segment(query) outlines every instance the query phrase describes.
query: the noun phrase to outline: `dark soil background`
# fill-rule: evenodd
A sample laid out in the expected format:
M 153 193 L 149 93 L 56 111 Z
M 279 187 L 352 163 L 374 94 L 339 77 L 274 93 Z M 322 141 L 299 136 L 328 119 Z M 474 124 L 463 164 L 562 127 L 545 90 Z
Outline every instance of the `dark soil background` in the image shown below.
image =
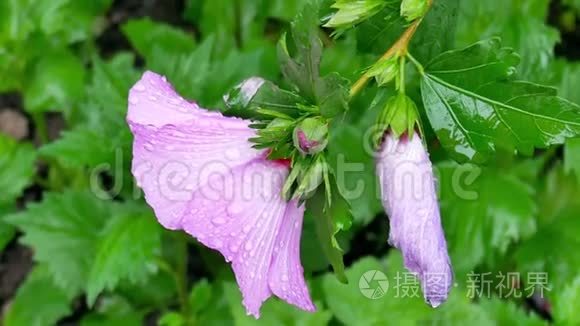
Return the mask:
M 96 40 L 102 56 L 107 57 L 121 50 L 131 50 L 129 43 L 121 33 L 120 26 L 130 18 L 147 16 L 158 21 L 162 21 L 179 26 L 195 34 L 195 27 L 182 19 L 182 13 L 185 8 L 185 0 L 116 0 L 107 14 L 107 24 L 105 30 Z M 19 244 L 16 237 L 0 255 L 0 311 L 11 299 L 33 265 L 31 250 Z M 19 94 L 14 93 L 0 94 L 0 131 L 18 140 L 27 140 L 35 143 L 38 136 L 32 118 L 22 109 L 22 101 Z M 571 60 L 580 60 L 580 19 L 575 18 L 575 23 L 566 16 L 567 8 L 558 0 L 551 3 L 549 16 L 547 22 L 561 31 L 562 42 L 556 46 L 556 55 Z M 386 230 L 387 219 L 379 218 L 355 235 L 354 246 L 345 258 L 345 263 L 349 266 L 354 258 L 369 255 L 381 256 L 385 254 L 389 247 L 384 240 L 387 236 L 378 234 L 376 230 Z M 66 126 L 63 117 L 57 113 L 47 113 L 49 139 L 56 139 Z M 22 209 L 26 202 L 41 200 L 43 188 L 38 185 L 31 185 L 18 201 L 18 208 Z M 77 300 L 75 313 L 59 324 L 73 325 L 87 309 L 82 300 Z M 532 300 L 529 305 L 548 319 L 546 303 Z M 199 270 L 200 266 L 189 266 L 191 273 L 197 275 L 205 273 Z M 41 163 L 37 168 L 43 174 L 43 167 Z M 138 59 L 136 64 L 141 65 L 143 61 Z

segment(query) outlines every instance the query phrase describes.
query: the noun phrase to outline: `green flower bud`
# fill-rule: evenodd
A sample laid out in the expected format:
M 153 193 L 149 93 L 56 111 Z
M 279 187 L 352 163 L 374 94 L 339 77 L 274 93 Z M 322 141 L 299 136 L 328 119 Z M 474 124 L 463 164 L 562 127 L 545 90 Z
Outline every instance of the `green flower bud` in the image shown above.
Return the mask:
M 331 7 L 338 10 L 324 26 L 334 28 L 347 28 L 357 24 L 369 18 L 379 12 L 388 2 L 384 0 L 336 0 L 334 4 Z
M 392 56 L 381 60 L 376 63 L 367 71 L 367 75 L 375 78 L 379 86 L 385 85 L 395 79 L 399 73 L 399 56 L 394 55 Z
M 379 116 L 377 123 L 377 129 L 374 138 L 375 145 L 379 145 L 385 132 L 389 129 L 394 135 L 397 138 L 406 133 L 411 137 L 414 134 L 415 126 L 420 124 L 420 120 L 416 104 L 407 95 L 400 93 L 388 100 L 383 110 Z
M 324 150 L 328 142 L 328 125 L 324 118 L 318 117 L 313 118 L 306 118 L 295 127 L 293 134 L 293 139 L 294 145 L 303 155 L 319 153 Z
M 401 4 L 401 16 L 405 17 L 406 20 L 410 22 L 422 17 L 426 14 L 429 5 L 428 0 L 403 0 Z

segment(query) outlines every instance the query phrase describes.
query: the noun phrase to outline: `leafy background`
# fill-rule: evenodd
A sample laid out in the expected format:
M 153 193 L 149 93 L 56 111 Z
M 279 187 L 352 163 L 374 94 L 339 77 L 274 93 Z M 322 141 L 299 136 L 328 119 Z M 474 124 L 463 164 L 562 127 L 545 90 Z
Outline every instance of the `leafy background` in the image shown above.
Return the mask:
M 128 89 L 146 68 L 165 74 L 182 94 L 207 107 L 222 108 L 221 96 L 246 77 L 259 75 L 284 86 L 276 52 L 276 43 L 305 1 L 265 0 L 77 1 L 69 0 L 0 1 L 0 318 L 5 326 L 24 325 L 258 324 L 273 325 L 396 324 L 579 325 L 580 297 L 580 139 L 564 141 L 548 137 L 533 144 L 518 144 L 517 135 L 499 134 L 497 143 L 506 143 L 528 156 L 514 157 L 509 150 L 482 143 L 455 152 L 449 144 L 462 139 L 442 136 L 440 128 L 426 130 L 429 148 L 438 172 L 443 220 L 457 283 L 448 302 L 436 311 L 427 307 L 420 298 L 396 298 L 392 290 L 379 300 L 367 300 L 358 290 L 358 280 L 366 270 L 382 270 L 391 280 L 403 269 L 401 255 L 387 245 L 388 224 L 371 186 L 359 200 L 349 202 L 353 218 L 351 229 L 338 235 L 344 254 L 345 270 L 332 273 L 317 237 L 315 214 L 307 214 L 302 239 L 302 259 L 318 312 L 310 315 L 272 298 L 263 308 L 259 322 L 246 316 L 230 269 L 219 256 L 181 233 L 165 231 L 159 226 L 135 185 L 129 172 L 131 136 L 124 120 Z M 442 52 L 496 36 L 520 54 L 516 77 L 556 87 L 560 96 L 580 104 L 580 38 L 579 1 L 517 0 L 438 0 L 410 46 L 415 56 L 425 64 Z M 324 46 L 320 75 L 336 72 L 352 82 L 392 43 L 404 27 L 377 16 L 335 39 L 330 36 L 330 30 L 319 30 Z M 471 272 L 549 272 L 547 298 L 503 298 L 495 291 L 474 301 L 467 296 L 467 275 Z M 373 85 L 356 98 L 341 127 L 333 131 L 330 156 L 346 152 L 349 160 L 373 166 L 360 145 L 363 129 L 373 121 L 377 110 L 369 109 L 377 91 Z M 429 78 L 408 88 L 423 113 L 424 127 L 439 114 L 423 109 L 419 88 L 440 89 L 456 84 L 468 90 L 473 80 L 458 81 L 452 74 L 437 75 L 450 67 L 434 62 L 426 66 Z M 458 168 L 468 177 L 463 187 L 478 198 L 464 198 L 452 191 Z M 372 167 L 351 176 L 345 182 L 354 184 L 359 178 L 374 183 Z M 529 120 L 509 115 L 510 126 L 523 126 L 522 132 L 530 132 Z M 349 214 L 347 205 L 336 205 L 332 216 Z M 483 131 L 467 123 L 466 135 L 475 135 Z M 482 44 L 501 51 L 497 38 Z M 507 95 L 490 90 L 482 93 L 496 99 Z M 504 61 L 506 74 L 517 63 Z M 531 110 L 543 111 L 541 100 Z M 350 282 L 345 285 L 337 279 L 345 276 Z M 425 104 L 435 99 L 424 95 Z M 325 1 L 323 13 L 330 13 Z

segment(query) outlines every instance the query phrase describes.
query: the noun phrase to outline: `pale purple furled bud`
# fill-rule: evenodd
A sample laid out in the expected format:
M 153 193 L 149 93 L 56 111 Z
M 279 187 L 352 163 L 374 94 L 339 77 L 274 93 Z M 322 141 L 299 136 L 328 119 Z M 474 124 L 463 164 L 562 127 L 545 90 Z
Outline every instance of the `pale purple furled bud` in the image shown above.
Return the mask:
M 414 134 L 411 139 L 405 134 L 398 139 L 388 131 L 380 150 L 377 165 L 377 172 L 380 180 L 383 205 L 390 219 L 390 228 L 389 243 L 402 251 L 405 267 L 420 278 L 426 302 L 433 307 L 437 307 L 446 300 L 452 285 L 453 276 L 445 238 L 443 232 L 432 167 L 428 154 L 422 143 L 418 133 Z

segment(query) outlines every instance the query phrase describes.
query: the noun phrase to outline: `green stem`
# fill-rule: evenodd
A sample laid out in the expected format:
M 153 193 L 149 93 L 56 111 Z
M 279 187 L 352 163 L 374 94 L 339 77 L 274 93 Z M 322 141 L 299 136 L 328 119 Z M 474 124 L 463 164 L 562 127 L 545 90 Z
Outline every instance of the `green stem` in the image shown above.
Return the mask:
M 412 62 L 415 66 L 422 77 L 425 73 L 424 68 L 420 62 L 409 53 L 407 52 L 406 56 L 409 58 L 410 62 Z
M 406 64 L 405 60 L 405 56 L 403 56 L 400 58 L 399 69 L 399 74 L 398 87 L 398 91 L 403 94 L 405 94 L 405 64 Z

